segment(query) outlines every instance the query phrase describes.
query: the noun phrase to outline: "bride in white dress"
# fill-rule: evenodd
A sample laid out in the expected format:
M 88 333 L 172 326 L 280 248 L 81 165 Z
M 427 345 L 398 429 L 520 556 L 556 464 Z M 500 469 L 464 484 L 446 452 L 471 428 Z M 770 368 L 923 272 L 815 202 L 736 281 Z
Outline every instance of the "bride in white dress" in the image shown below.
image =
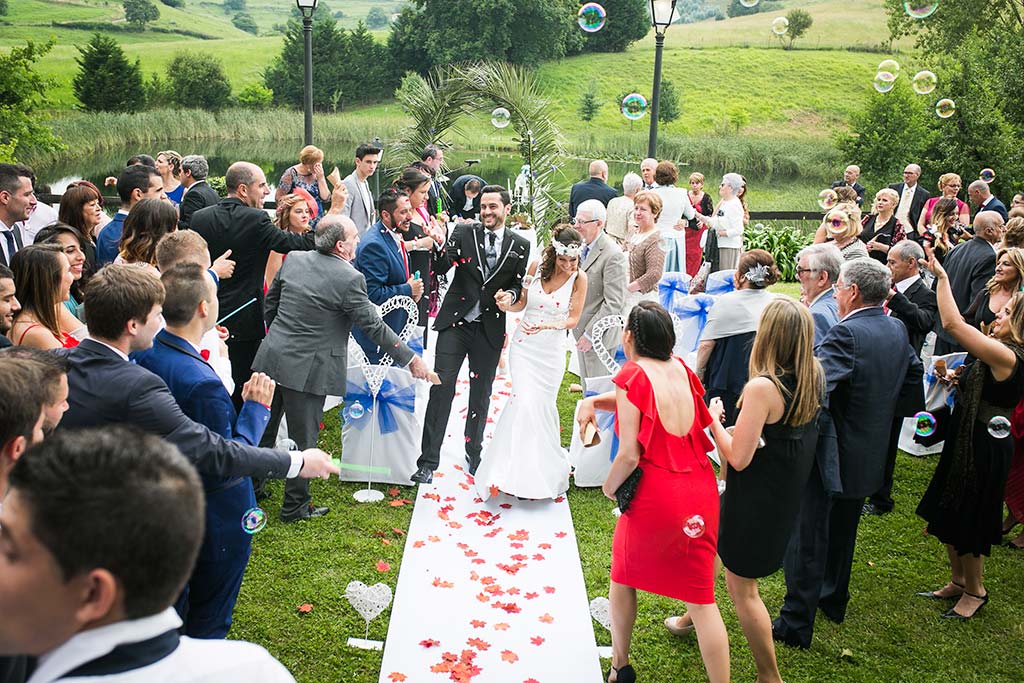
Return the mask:
M 499 292 L 495 298 L 500 309 L 512 312 L 524 311 L 521 322 L 512 335 L 509 345 L 509 369 L 512 383 L 511 396 L 496 426 L 490 445 L 485 448 L 475 479 L 478 494 L 486 500 L 496 489 L 526 499 L 554 498 L 568 490 L 570 465 L 566 451 L 561 446 L 556 398 L 565 371 L 566 359 L 565 331 L 575 327 L 582 311 L 586 294 L 586 274 L 579 270 L 584 245 L 581 235 L 569 226 L 555 231 L 551 244 L 543 252 L 540 263 L 531 263 L 518 301 L 513 305 L 511 292 Z

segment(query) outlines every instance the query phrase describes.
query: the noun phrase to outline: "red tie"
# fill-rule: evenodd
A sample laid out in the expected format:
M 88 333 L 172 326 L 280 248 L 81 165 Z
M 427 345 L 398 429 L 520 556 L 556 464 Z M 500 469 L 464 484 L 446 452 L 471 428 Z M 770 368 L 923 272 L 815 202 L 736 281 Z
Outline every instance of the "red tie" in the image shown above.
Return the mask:
M 203 360 L 208 362 L 210 357 L 210 350 L 206 349 L 202 349 L 201 351 L 200 349 L 200 354 Z

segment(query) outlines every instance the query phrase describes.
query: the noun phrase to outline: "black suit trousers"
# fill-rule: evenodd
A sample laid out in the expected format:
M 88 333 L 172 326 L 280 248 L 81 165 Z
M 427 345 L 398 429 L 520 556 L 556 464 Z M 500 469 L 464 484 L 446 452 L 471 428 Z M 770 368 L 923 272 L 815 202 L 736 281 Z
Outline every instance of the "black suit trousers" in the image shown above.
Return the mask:
M 236 340 L 230 337 L 226 343 L 228 347 L 232 378 L 235 385 L 232 399 L 236 412 L 240 412 L 244 402 L 241 397 L 243 385 L 250 379 L 254 360 L 262 340 Z
M 811 644 L 816 613 L 819 606 L 834 621 L 843 621 L 849 597 L 849 583 L 857 531 L 863 500 L 834 498 L 826 492 L 816 461 L 802 495 L 800 512 L 784 558 L 784 571 L 787 590 L 779 618 L 775 621 L 774 630 L 791 643 L 807 648 Z
M 882 488 L 871 496 L 869 500 L 876 508 L 886 511 L 891 511 L 894 507 L 894 501 L 892 497 L 894 470 L 897 456 L 899 437 L 904 418 L 898 414 L 895 419 L 890 437 L 889 450 L 885 468 Z
M 488 341 L 485 326 L 478 320 L 471 323 L 460 323 L 440 331 L 437 336 L 434 368 L 442 383 L 431 388 L 425 416 L 420 458 L 416 461 L 418 467 L 438 468 L 440 460 L 440 451 L 446 430 L 459 372 L 467 356 L 469 360 L 470 388 L 467 416 L 465 426 L 466 454 L 473 459 L 479 459 L 482 448 L 482 439 L 488 413 L 490 397 L 501 349 L 495 347 Z
M 292 390 L 281 386 L 277 386 L 271 407 L 271 416 L 259 446 L 271 448 L 276 447 L 276 440 L 282 417 L 287 417 L 288 435 L 296 444 L 300 450 L 316 448 L 322 419 L 325 396 Z M 282 515 L 296 514 L 311 503 L 308 479 L 296 477 L 285 480 L 284 498 L 281 510 Z M 262 482 L 257 486 L 257 490 L 262 490 Z

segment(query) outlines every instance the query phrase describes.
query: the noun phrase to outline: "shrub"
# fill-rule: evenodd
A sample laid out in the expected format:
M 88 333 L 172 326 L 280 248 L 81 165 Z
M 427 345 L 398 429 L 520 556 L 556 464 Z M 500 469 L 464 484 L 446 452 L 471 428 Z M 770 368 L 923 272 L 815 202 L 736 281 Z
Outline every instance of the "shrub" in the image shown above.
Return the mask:
M 237 96 L 237 101 L 240 106 L 256 110 L 260 110 L 268 108 L 272 103 L 273 97 L 273 93 L 270 89 L 259 83 L 252 83 L 244 88 Z
M 668 123 L 679 118 L 681 114 L 679 99 L 672 82 L 663 78 L 661 82 L 661 87 L 659 97 L 659 104 L 658 119 L 660 123 Z
M 375 6 L 370 9 L 366 17 L 366 24 L 368 28 L 375 29 L 386 27 L 390 21 L 388 14 L 384 12 L 381 8 Z
M 8 14 L 9 8 L 8 4 L 8 0 L 0 0 L 0 16 L 5 16 Z
M 179 52 L 168 65 L 167 74 L 176 104 L 182 107 L 192 107 L 215 111 L 219 111 L 230 103 L 231 88 L 220 61 L 208 54 L 184 52 Z
M 592 80 L 587 91 L 582 95 L 578 112 L 581 120 L 589 122 L 595 117 L 603 102 L 597 100 L 596 83 Z
M 85 47 L 79 47 L 79 56 L 75 59 L 80 68 L 73 80 L 74 94 L 87 111 L 136 111 L 144 108 L 145 94 L 139 60 L 131 64 L 117 42 L 111 37 L 96 33 Z
M 232 24 L 237 28 L 243 31 L 256 35 L 258 32 L 258 28 L 252 16 L 245 12 L 238 12 L 232 19 Z
M 207 180 L 207 184 L 218 193 L 219 196 L 226 197 L 227 195 L 226 185 L 224 176 L 208 176 Z
M 779 270 L 781 279 L 785 281 L 796 281 L 796 260 L 798 252 L 813 241 L 813 235 L 791 226 L 781 226 L 777 227 L 760 223 L 756 223 L 744 230 L 744 250 L 762 249 L 772 254 Z
M 798 9 L 794 9 L 787 13 L 786 18 L 788 22 L 788 26 L 785 34 L 779 38 L 781 42 L 784 38 L 788 41 L 785 45 L 785 49 L 792 49 L 794 41 L 805 33 L 810 28 L 813 23 L 813 19 L 809 13 L 804 10 Z
M 158 7 L 148 0 L 123 0 L 123 5 L 125 12 L 125 18 L 128 23 L 140 28 L 144 28 L 146 24 L 159 19 L 160 13 Z

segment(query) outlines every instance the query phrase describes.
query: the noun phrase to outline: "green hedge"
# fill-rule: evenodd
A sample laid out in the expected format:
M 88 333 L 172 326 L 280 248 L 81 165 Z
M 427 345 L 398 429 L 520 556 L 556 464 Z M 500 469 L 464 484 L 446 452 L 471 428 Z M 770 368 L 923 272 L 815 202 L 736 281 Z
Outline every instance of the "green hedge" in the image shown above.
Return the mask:
M 813 235 L 793 226 L 774 226 L 770 224 L 756 223 L 744 230 L 744 250 L 762 249 L 772 254 L 775 259 L 782 281 L 796 281 L 796 263 L 797 253 L 812 242 Z

